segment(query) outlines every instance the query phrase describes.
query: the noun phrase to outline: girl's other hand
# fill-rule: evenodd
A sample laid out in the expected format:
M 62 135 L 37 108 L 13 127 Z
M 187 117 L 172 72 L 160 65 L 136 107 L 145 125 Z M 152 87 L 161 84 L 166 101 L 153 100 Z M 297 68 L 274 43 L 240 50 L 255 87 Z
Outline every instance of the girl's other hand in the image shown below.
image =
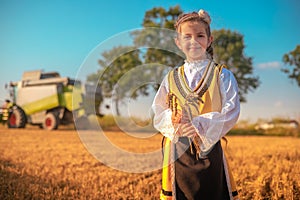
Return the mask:
M 186 123 L 184 124 L 180 124 L 180 126 L 177 132 L 178 135 L 182 137 L 187 137 L 192 138 L 196 135 L 196 131 L 193 125 L 191 124 L 193 123 Z

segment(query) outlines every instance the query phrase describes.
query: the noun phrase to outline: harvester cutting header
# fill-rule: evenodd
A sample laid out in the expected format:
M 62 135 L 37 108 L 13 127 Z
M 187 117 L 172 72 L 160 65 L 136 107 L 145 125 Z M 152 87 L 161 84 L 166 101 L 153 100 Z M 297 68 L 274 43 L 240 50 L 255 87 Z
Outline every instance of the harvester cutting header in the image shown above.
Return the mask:
M 61 77 L 58 72 L 48 72 L 46 73 L 41 70 L 34 71 L 28 71 L 23 73 L 22 80 L 17 82 L 11 82 L 7 85 L 9 92 L 10 99 L 6 100 L 6 104 L 1 107 L 0 114 L 0 121 L 7 124 L 9 128 L 24 128 L 26 124 L 37 125 L 44 129 L 51 130 L 57 129 L 60 124 L 64 125 L 76 122 L 76 128 L 83 129 L 88 127 L 88 115 L 92 114 L 101 115 L 99 111 L 99 107 L 103 99 L 102 98 L 101 89 L 92 84 L 86 84 L 83 86 L 80 82 L 68 77 Z

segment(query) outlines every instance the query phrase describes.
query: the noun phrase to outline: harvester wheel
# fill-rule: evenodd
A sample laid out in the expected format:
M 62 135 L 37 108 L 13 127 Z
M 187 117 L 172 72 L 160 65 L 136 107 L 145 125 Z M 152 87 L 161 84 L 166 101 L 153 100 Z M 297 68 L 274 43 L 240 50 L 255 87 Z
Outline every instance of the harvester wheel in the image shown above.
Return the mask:
M 58 127 L 59 123 L 59 119 L 57 115 L 56 115 L 52 112 L 48 112 L 46 115 L 45 120 L 44 118 L 43 128 L 47 130 L 56 130 Z
M 11 114 L 9 116 L 8 120 L 7 124 L 8 122 L 8 127 L 11 128 L 25 128 L 26 124 L 26 115 L 24 111 L 19 107 L 17 106 L 15 106 L 11 109 L 13 109 Z

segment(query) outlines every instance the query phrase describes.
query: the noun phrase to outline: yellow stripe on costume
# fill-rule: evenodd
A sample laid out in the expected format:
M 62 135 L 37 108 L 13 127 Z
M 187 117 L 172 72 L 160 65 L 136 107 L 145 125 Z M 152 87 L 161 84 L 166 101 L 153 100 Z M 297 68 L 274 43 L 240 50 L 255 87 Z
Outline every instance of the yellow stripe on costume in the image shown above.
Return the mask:
M 166 138 L 165 137 L 164 153 L 163 163 L 162 176 L 162 189 L 160 195 L 160 199 L 163 200 L 172 200 L 172 184 L 171 177 L 172 179 L 171 172 L 170 168 L 171 166 L 171 152 L 171 143 L 170 139 Z
M 226 137 L 222 137 L 221 142 L 222 148 L 224 155 L 226 163 L 227 170 L 228 176 L 229 174 L 229 178 L 231 189 L 231 195 L 233 198 L 233 200 L 238 200 L 239 198 L 237 190 L 235 181 L 233 176 L 232 171 L 229 164 L 228 160 L 228 156 L 227 145 L 228 141 Z

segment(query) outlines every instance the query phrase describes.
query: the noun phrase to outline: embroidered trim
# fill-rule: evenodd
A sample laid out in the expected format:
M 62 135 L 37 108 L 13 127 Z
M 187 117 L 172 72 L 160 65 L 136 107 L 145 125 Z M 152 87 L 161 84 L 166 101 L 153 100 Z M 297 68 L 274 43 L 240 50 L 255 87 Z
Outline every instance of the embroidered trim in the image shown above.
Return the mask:
M 202 97 L 209 87 L 213 78 L 215 69 L 217 66 L 214 62 L 210 62 L 206 68 L 205 72 L 202 79 L 199 82 L 198 87 L 197 85 L 194 91 L 188 91 L 188 88 L 183 86 L 185 85 L 184 82 L 183 77 L 180 73 L 179 71 L 182 67 L 182 66 L 178 68 L 174 69 L 173 78 L 174 76 L 174 81 L 179 91 L 184 98 L 185 98 L 189 95 L 190 97 L 191 93 L 194 98 L 196 93 L 197 95 L 199 100 L 202 101 L 201 99 Z
M 215 66 L 211 64 L 214 62 L 210 61 L 207 65 L 203 74 L 203 76 L 196 86 L 193 91 L 196 92 L 194 91 L 199 91 L 200 89 L 201 88 L 202 88 L 203 83 L 205 83 L 207 79 L 207 76 L 211 73 L 212 69 L 213 66 Z
M 202 83 L 199 84 L 201 84 L 199 88 L 195 90 L 195 93 L 197 93 L 201 99 L 202 97 L 209 87 L 213 78 L 215 69 L 217 65 L 213 62 L 212 62 L 207 66 L 208 68 L 208 70 L 204 77 L 206 77 L 204 78 Z
M 184 98 L 186 98 L 186 97 L 188 93 L 183 86 L 182 82 L 184 81 L 182 79 L 181 81 L 181 76 L 179 74 L 179 69 L 181 68 L 177 68 L 175 69 L 173 74 L 175 83 L 179 91 Z

